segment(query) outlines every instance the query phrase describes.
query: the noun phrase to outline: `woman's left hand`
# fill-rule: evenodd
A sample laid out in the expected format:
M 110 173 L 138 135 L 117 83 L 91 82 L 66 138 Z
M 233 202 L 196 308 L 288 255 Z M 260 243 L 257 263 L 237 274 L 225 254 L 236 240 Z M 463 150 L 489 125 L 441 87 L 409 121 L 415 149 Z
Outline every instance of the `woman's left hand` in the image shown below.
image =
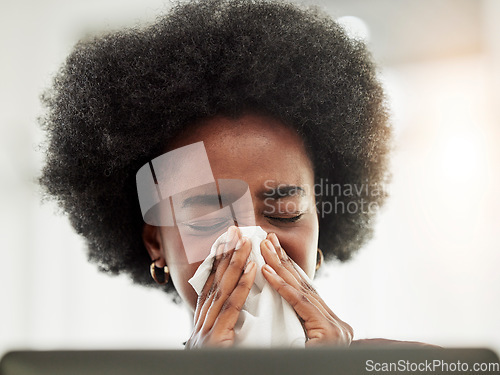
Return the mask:
M 261 252 L 266 262 L 262 269 L 264 276 L 271 285 L 294 309 L 300 319 L 306 333 L 306 346 L 327 345 L 336 345 L 349 346 L 353 337 L 353 330 L 351 326 L 339 319 L 326 304 L 316 291 L 297 271 L 291 260 L 280 245 L 275 233 L 268 235 L 266 240 L 261 243 Z

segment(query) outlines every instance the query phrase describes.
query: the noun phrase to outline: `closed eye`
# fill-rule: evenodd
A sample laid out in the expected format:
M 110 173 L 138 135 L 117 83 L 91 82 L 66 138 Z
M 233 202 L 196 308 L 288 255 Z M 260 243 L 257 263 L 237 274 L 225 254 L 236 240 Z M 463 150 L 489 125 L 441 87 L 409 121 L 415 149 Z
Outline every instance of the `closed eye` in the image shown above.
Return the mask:
M 303 215 L 304 214 L 299 214 L 299 215 L 292 217 L 282 217 L 264 216 L 267 218 L 271 220 L 278 221 L 278 222 L 291 223 L 295 222 L 300 219 Z
M 208 233 L 212 233 L 223 229 L 231 224 L 230 220 L 226 218 L 221 219 L 223 220 L 207 220 L 191 222 L 182 224 L 190 229 L 189 230 L 191 234 L 199 233 L 201 235 Z

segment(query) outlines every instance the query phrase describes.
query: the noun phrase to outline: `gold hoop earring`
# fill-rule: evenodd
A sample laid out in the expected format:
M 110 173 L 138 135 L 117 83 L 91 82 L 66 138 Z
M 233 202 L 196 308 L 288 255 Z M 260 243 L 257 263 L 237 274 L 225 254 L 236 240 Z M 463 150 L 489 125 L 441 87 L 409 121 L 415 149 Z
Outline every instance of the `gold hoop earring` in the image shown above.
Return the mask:
M 320 268 L 324 260 L 323 252 L 318 247 L 317 252 L 318 256 L 319 254 L 319 259 L 317 259 L 316 267 L 316 271 Z
M 169 279 L 169 270 L 166 264 L 163 268 L 163 274 L 164 272 L 163 278 L 163 282 L 159 281 L 156 274 L 156 269 L 161 269 L 160 267 L 156 267 L 155 262 L 161 258 L 158 258 L 151 263 L 150 268 L 150 272 L 152 277 L 156 283 L 160 285 L 164 285 L 168 283 Z

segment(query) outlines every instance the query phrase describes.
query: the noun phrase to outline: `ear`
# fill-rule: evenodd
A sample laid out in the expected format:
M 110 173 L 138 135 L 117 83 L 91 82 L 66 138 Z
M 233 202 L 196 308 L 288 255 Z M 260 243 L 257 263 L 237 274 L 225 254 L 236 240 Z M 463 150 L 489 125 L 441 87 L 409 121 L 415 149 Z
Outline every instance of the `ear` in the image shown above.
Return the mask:
M 152 226 L 148 224 L 144 224 L 142 235 L 143 241 L 146 248 L 152 261 L 156 260 L 156 266 L 160 268 L 165 266 L 166 264 L 164 256 L 164 251 L 161 239 L 160 228 L 155 226 Z

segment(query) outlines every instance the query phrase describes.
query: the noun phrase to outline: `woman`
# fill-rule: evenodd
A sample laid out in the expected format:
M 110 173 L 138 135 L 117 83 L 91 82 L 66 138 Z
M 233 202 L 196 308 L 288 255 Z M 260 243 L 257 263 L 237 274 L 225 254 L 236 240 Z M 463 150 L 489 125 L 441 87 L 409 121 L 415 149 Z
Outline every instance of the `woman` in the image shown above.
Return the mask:
M 125 30 L 78 42 L 43 99 L 47 109 L 43 124 L 48 136 L 47 160 L 40 180 L 48 195 L 58 201 L 77 231 L 87 239 L 90 260 L 108 273 L 128 273 L 136 283 L 152 286 L 162 283 L 166 291 L 189 306 L 194 315 L 194 329 L 187 346 L 226 346 L 234 344 L 234 324 L 258 269 L 251 262 L 244 268 L 250 249 L 248 241 L 234 242 L 227 255 L 219 257 L 199 299 L 188 282 L 201 262 L 187 263 L 179 227 L 145 224 L 137 196 L 136 175 L 141 167 L 160 155 L 202 141 L 215 179 L 244 180 L 251 194 L 255 223 L 270 234 L 260 247 L 267 265 L 261 269 L 266 280 L 293 306 L 305 329 L 308 345 L 329 344 L 350 345 L 353 334 L 351 326 L 339 319 L 295 269 L 290 258 L 312 279 L 324 253 L 326 259 L 346 260 L 370 238 L 375 211 L 384 201 L 383 185 L 387 180 L 387 164 L 390 135 L 384 98 L 370 55 L 361 41 L 351 40 L 335 22 L 316 10 L 305 10 L 281 1 L 191 1 L 175 7 L 169 14 L 146 28 Z M 216 234 L 226 231 L 230 224 L 217 223 Z M 291 202 L 292 210 L 280 210 L 280 202 Z M 317 187 L 342 187 L 330 194 Z M 277 194 L 272 201 L 266 200 L 269 188 Z M 237 229 L 233 227 L 234 240 L 240 239 Z

